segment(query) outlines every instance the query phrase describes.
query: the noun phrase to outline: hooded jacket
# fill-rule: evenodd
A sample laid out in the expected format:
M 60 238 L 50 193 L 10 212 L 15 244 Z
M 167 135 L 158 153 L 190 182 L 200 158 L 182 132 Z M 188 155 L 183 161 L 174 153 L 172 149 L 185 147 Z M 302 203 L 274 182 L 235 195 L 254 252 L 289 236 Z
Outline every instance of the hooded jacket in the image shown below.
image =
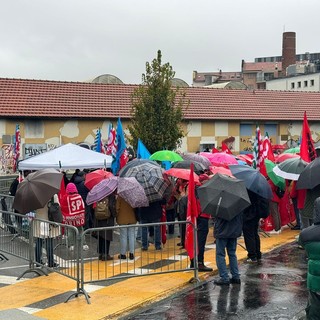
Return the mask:
M 307 252 L 308 256 L 308 265 L 307 286 L 309 290 L 316 292 L 320 292 L 320 196 L 315 200 L 314 205 L 313 215 L 314 221 L 314 225 L 302 230 L 299 237 L 299 243 L 304 247 Z

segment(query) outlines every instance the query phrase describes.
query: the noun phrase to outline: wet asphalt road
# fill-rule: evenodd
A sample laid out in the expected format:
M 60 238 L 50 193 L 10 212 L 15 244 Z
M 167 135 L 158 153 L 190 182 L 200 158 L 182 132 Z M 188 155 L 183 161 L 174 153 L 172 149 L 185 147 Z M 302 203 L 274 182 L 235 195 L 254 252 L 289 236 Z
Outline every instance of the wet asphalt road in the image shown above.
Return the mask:
M 307 261 L 305 251 L 298 248 L 296 242 L 284 246 L 264 255 L 262 265 L 249 265 L 245 263 L 240 264 L 241 277 L 242 285 L 233 285 L 220 287 L 215 285 L 212 278 L 198 284 L 196 288 L 178 293 L 168 298 L 138 311 L 120 319 L 148 319 L 152 320 L 169 319 L 175 320 L 198 319 L 204 320 L 215 319 L 268 320 L 301 319 L 307 302 L 306 276 L 307 268 Z

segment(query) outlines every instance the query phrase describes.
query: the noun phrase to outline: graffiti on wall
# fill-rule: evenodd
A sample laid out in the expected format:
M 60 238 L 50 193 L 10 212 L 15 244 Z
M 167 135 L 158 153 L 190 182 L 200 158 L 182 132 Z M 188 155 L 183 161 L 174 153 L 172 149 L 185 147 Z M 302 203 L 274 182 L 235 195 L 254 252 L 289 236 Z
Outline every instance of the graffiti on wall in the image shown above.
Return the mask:
M 12 172 L 13 164 L 13 144 L 3 144 L 1 147 L 0 164 L 1 162 L 1 173 L 10 173 Z

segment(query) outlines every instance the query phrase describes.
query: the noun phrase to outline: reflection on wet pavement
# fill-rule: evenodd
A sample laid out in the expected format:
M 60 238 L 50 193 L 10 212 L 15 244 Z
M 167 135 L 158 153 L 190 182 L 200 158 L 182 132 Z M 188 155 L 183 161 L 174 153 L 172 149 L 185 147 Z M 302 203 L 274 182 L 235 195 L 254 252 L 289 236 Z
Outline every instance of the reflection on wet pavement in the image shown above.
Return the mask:
M 212 277 L 195 288 L 177 294 L 148 308 L 122 318 L 123 319 L 148 319 L 152 320 L 165 319 L 179 320 L 184 319 L 198 320 L 221 319 L 271 319 L 275 320 L 296 319 L 296 315 L 305 308 L 307 299 L 306 280 L 306 256 L 304 251 L 299 249 L 296 243 L 291 243 L 264 255 L 262 265 L 240 264 L 241 278 L 242 284 L 218 287 L 214 285 Z

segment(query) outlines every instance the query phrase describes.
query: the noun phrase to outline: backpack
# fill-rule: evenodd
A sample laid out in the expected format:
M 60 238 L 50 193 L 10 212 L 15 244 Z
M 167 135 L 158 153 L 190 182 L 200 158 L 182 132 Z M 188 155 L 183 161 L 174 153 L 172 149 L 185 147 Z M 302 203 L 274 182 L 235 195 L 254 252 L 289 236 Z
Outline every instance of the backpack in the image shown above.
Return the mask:
M 53 201 L 53 199 L 51 199 L 48 204 L 48 217 L 49 221 L 60 223 L 64 222 L 63 221 L 63 217 L 60 206 L 59 204 Z
M 94 212 L 95 214 L 95 219 L 98 220 L 106 220 L 110 218 L 111 217 L 111 213 L 109 207 L 109 201 L 108 197 L 105 197 L 105 198 L 97 202 L 96 205 Z

